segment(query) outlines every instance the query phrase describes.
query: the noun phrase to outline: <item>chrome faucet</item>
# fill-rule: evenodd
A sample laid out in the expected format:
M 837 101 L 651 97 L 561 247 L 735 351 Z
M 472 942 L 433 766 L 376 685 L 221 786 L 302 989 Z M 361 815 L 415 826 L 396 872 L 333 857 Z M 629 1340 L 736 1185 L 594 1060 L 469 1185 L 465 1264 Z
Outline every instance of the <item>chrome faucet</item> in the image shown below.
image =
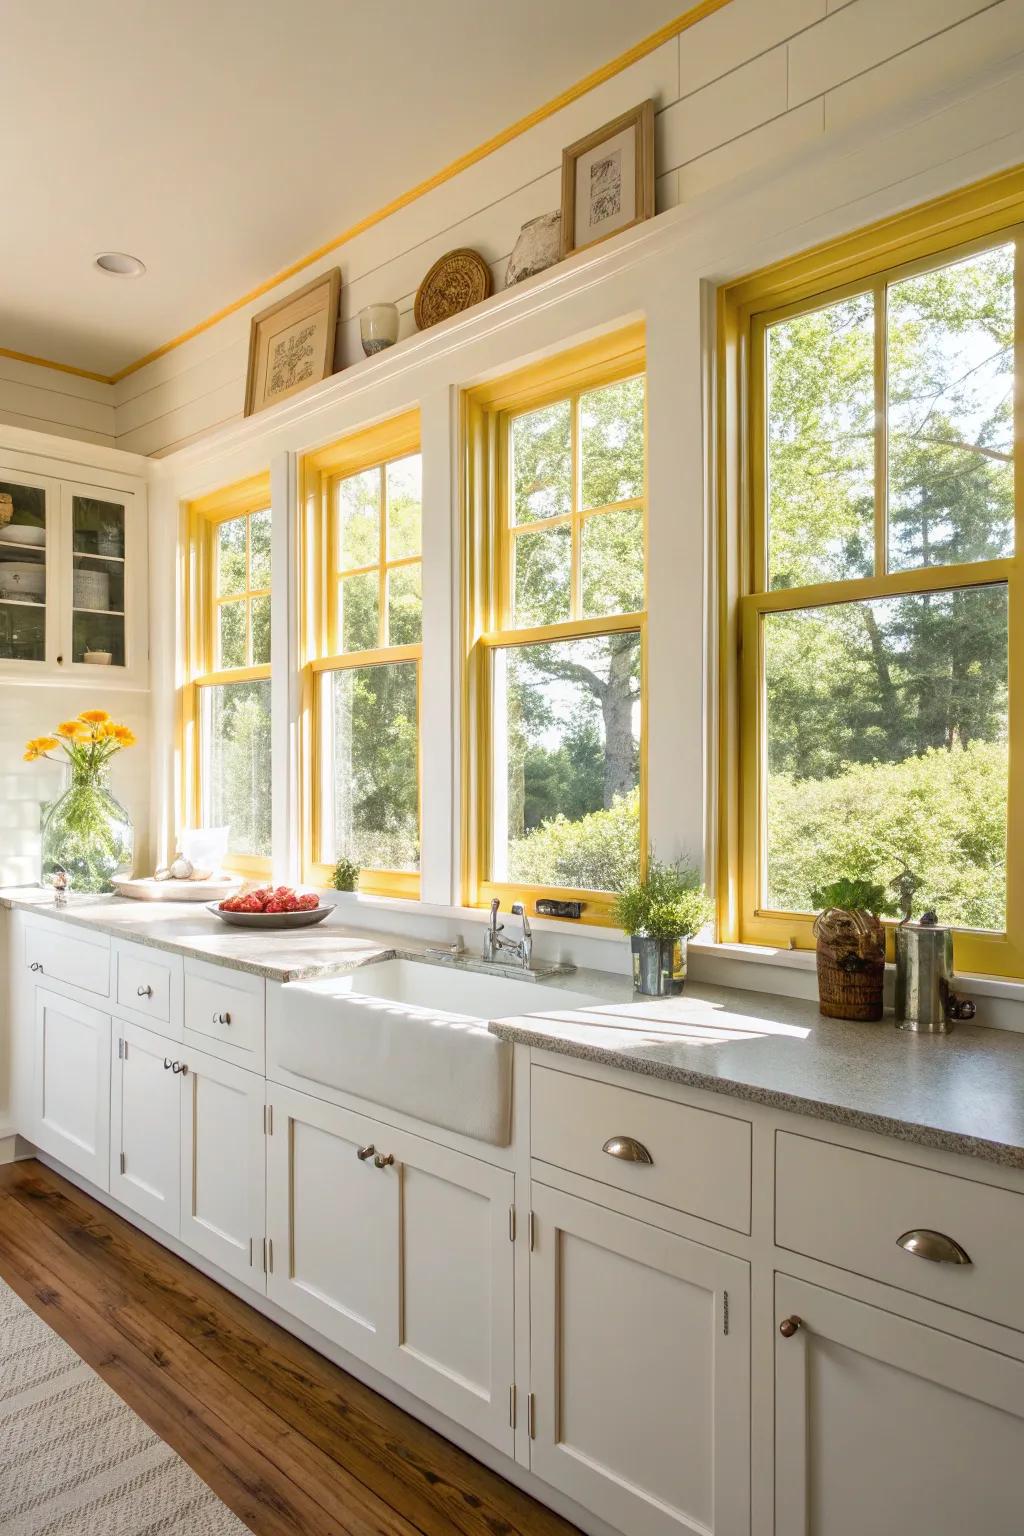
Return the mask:
M 493 897 L 490 904 L 490 920 L 484 936 L 483 959 L 488 962 L 499 962 L 504 953 L 508 953 L 525 970 L 531 969 L 532 953 L 532 932 L 523 902 L 517 902 L 512 905 L 511 912 L 520 918 L 522 923 L 522 938 L 518 941 L 502 938 L 503 924 L 498 922 L 500 900 Z

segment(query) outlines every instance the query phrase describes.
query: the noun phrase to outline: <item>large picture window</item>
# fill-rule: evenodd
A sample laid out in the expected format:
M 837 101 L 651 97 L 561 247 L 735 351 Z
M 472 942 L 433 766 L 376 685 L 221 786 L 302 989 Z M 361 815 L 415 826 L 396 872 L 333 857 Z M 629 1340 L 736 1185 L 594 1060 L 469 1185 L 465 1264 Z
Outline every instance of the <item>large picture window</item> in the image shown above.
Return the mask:
M 422 496 L 417 413 L 411 413 L 312 455 L 304 464 L 306 593 L 313 624 L 307 642 L 308 787 L 306 822 L 306 877 L 326 884 L 341 857 L 359 866 L 361 891 L 408 896 L 419 892 L 420 840 L 419 704 L 422 643 Z
M 642 334 L 634 330 L 469 395 L 467 425 L 472 455 L 482 467 L 470 509 L 467 679 L 466 898 L 473 904 L 521 897 L 531 906 L 544 896 L 580 901 L 587 920 L 606 921 L 612 895 L 642 865 L 645 847 L 643 696 L 645 632 L 645 387 Z
M 229 864 L 240 872 L 259 876 L 269 871 L 271 851 L 271 700 L 270 661 L 271 519 L 268 475 L 261 475 L 191 504 L 189 523 L 189 681 L 186 693 L 186 820 L 198 825 L 228 827 Z
M 1022 652 L 1015 460 L 1021 341 L 1015 322 L 1022 293 L 1021 231 L 949 220 L 956 202 L 906 218 L 902 248 L 888 227 L 882 254 L 865 258 L 865 238 L 847 268 L 834 253 L 829 285 L 803 278 L 812 260 L 739 286 L 725 312 L 749 397 L 749 436 L 737 445 L 746 462 L 748 500 L 736 500 L 747 534 L 735 540 L 733 654 L 737 656 L 734 728 L 726 715 L 725 835 L 730 791 L 736 808 L 724 885 L 734 911 L 730 938 L 808 945 L 817 891 L 838 876 L 864 877 L 889 886 L 909 871 L 917 880 L 915 912 L 931 908 L 957 928 L 957 968 L 1021 975 L 1024 898 L 1019 876 L 1020 796 L 1009 770 L 1015 727 L 1010 690 Z

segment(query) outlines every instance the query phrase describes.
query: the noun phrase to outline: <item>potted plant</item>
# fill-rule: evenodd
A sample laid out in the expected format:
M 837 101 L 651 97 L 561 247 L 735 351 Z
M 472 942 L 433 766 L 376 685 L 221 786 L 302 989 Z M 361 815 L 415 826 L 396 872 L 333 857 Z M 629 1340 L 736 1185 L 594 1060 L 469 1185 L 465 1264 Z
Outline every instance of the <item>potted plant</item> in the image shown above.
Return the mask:
M 335 889 L 341 892 L 356 892 L 360 871 L 358 866 L 346 857 L 342 856 L 337 860 L 332 877 L 332 884 Z
M 646 876 L 632 879 L 617 895 L 613 908 L 613 919 L 631 938 L 634 990 L 644 995 L 662 996 L 681 991 L 686 975 L 688 938 L 700 931 L 713 916 L 713 903 L 695 870 L 683 863 L 663 864 L 649 855 Z
M 61 761 L 59 752 L 70 769 L 70 785 L 48 812 L 42 831 L 42 875 L 45 880 L 62 871 L 72 888 L 80 892 L 100 893 L 112 891 L 114 877 L 131 875 L 133 852 L 133 827 L 128 813 L 109 792 L 110 761 L 119 751 L 135 746 L 135 736 L 128 727 L 114 722 L 106 711 L 94 708 L 58 725 L 52 735 L 30 739 L 24 752 L 25 761 Z
M 811 893 L 812 901 L 818 913 L 813 926 L 815 938 L 820 1011 L 825 1017 L 874 1022 L 882 1018 L 885 957 L 885 935 L 881 915 L 896 915 L 896 908 L 883 885 L 861 878 L 842 877 Z

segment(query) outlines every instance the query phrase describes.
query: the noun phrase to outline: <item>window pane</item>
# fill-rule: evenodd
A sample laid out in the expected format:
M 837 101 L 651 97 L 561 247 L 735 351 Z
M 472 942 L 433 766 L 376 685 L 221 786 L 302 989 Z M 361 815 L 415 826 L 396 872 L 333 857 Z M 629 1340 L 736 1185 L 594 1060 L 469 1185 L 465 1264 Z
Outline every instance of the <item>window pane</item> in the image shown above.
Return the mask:
M 513 623 L 518 627 L 566 621 L 570 616 L 571 529 L 566 523 L 556 527 L 518 535 L 512 542 L 513 576 Z
M 376 648 L 379 644 L 379 585 L 377 573 L 372 572 L 343 579 L 339 585 L 340 620 L 343 652 Z
M 584 394 L 580 402 L 582 466 L 582 507 L 589 508 L 642 497 L 644 493 L 644 377 L 639 376 Z
M 644 531 L 642 510 L 636 509 L 593 515 L 582 524 L 582 601 L 584 618 L 640 611 L 644 606 Z
M 422 614 L 421 567 L 418 563 L 389 571 L 387 579 L 388 607 L 388 644 L 393 645 L 418 644 L 422 639 Z
M 269 857 L 271 850 L 271 681 L 236 682 L 201 689 L 201 715 L 202 805 L 204 826 L 230 826 L 229 851 L 236 853 Z
M 251 665 L 269 664 L 271 659 L 270 647 L 271 643 L 271 622 L 270 595 L 254 597 L 250 604 L 251 643 L 252 650 Z
M 1004 245 L 961 262 L 894 283 L 888 290 L 889 492 L 889 563 L 891 570 L 996 558 L 1013 552 L 1014 246 Z
M 218 669 L 246 666 L 246 602 L 242 600 L 221 604 L 218 608 L 219 629 L 218 652 Z
M 775 589 L 873 574 L 874 566 L 874 323 L 872 294 L 861 294 L 773 325 L 767 332 L 767 494 L 769 587 Z
M 253 513 L 249 519 L 250 555 L 250 567 L 249 586 L 251 590 L 269 589 L 271 582 L 271 513 L 269 508 Z
M 905 864 L 922 880 L 914 911 L 934 907 L 943 921 L 1001 930 L 1005 912 L 1007 764 L 1007 593 L 1004 585 L 992 586 L 845 604 L 764 616 L 767 717 L 767 902 L 772 909 L 811 911 L 813 891 L 841 875 L 891 881 Z
M 521 524 L 568 513 L 572 508 L 571 402 L 564 400 L 512 419 L 510 432 L 512 460 L 513 492 L 512 523 Z
M 242 516 L 221 522 L 217 527 L 217 590 L 219 595 L 228 595 L 246 591 L 246 517 Z
M 634 632 L 498 650 L 493 655 L 491 878 L 555 887 L 615 891 L 639 868 L 640 636 Z
M 386 469 L 388 522 L 387 537 L 389 561 L 419 554 L 421 549 L 421 456 L 416 454 L 389 464 Z
M 348 570 L 379 563 L 380 554 L 380 509 L 381 477 L 379 468 L 372 468 L 339 481 L 338 498 L 340 538 L 339 569 Z
M 320 704 L 323 727 L 323 822 L 319 860 L 331 864 L 344 855 L 362 868 L 405 870 L 419 869 L 417 663 L 405 662 L 352 668 L 322 674 Z

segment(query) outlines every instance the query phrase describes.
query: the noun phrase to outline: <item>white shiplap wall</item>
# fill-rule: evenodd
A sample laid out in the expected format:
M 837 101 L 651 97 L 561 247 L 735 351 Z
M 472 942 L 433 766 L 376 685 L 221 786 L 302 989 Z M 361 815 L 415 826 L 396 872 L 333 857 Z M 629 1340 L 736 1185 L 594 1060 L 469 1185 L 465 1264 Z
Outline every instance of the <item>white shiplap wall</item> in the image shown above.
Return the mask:
M 472 245 L 484 254 L 500 287 L 509 253 L 523 222 L 558 205 L 562 146 L 647 96 L 657 101 L 658 211 L 707 197 L 769 166 L 781 167 L 829 136 L 841 138 L 904 104 L 918 113 L 964 85 L 977 84 L 1024 51 L 1024 0 L 736 0 L 502 149 L 356 238 L 282 288 L 282 293 L 335 263 L 342 269 L 342 316 L 336 356 L 339 369 L 361 360 L 357 313 L 368 301 L 394 299 L 402 312 L 402 336 L 413 330 L 412 305 L 417 284 L 434 259 L 456 245 Z M 0 358 L 0 419 L 158 456 L 241 416 L 250 316 L 279 295 L 269 294 L 112 387 Z

